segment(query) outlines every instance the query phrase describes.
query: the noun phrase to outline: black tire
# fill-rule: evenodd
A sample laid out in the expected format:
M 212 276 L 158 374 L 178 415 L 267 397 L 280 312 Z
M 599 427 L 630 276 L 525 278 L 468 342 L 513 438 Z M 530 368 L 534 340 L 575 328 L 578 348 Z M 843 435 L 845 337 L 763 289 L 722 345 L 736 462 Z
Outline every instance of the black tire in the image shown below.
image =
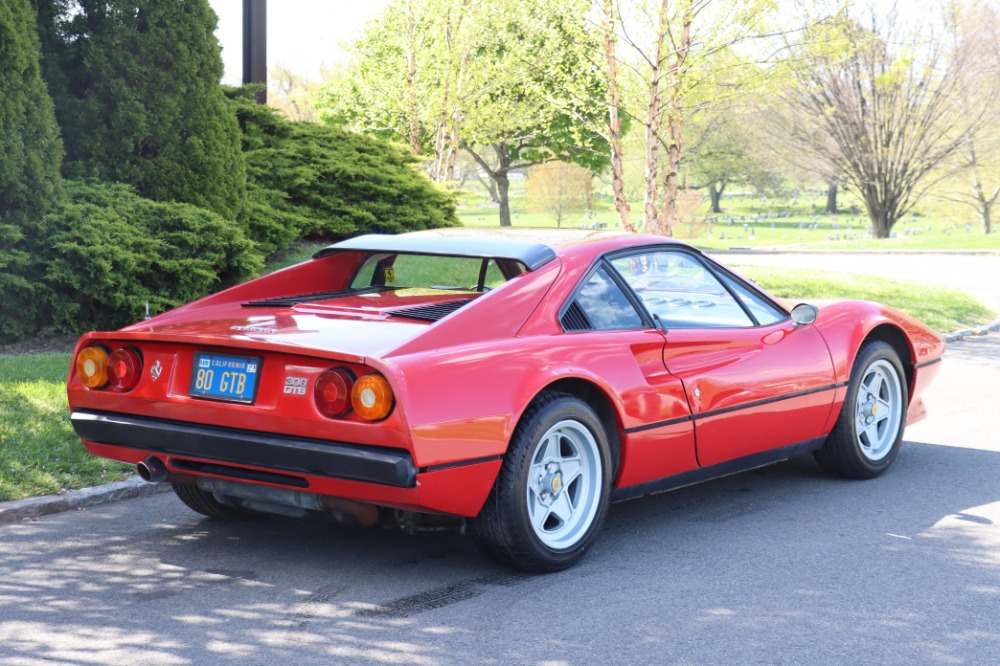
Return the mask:
M 238 520 L 256 517 L 256 514 L 237 508 L 222 504 L 215 499 L 213 495 L 200 490 L 196 485 L 190 484 L 171 483 L 172 487 L 175 493 L 190 509 L 207 517 L 231 520 Z
M 842 410 L 832 431 L 821 449 L 813 454 L 816 460 L 827 473 L 846 478 L 867 479 L 879 476 L 889 468 L 898 454 L 903 438 L 908 401 L 908 389 L 904 372 L 898 355 L 891 345 L 881 341 L 874 341 L 863 344 L 855 360 Z
M 525 413 L 515 431 L 494 486 L 479 515 L 470 522 L 470 533 L 475 543 L 486 556 L 505 565 L 529 572 L 550 572 L 568 568 L 582 558 L 596 538 L 606 517 L 613 471 L 607 438 L 599 418 L 592 408 L 580 399 L 564 393 L 546 392 L 539 395 Z M 538 527 L 532 523 L 532 515 L 539 523 Z

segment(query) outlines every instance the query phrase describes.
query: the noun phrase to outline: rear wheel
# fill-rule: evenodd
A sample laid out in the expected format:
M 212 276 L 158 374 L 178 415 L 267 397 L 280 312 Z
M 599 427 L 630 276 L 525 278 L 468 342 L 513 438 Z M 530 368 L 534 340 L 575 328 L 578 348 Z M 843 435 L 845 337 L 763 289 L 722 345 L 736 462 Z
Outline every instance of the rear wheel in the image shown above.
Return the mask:
M 844 404 L 836 425 L 822 448 L 815 453 L 815 458 L 826 471 L 839 476 L 861 479 L 879 476 L 893 463 L 902 442 L 908 399 L 904 373 L 898 355 L 886 342 L 876 341 L 863 345 L 856 358 Z
M 611 476 L 610 454 L 606 436 L 599 418 L 587 404 L 574 396 L 558 393 L 543 393 L 527 411 L 515 432 L 494 487 L 481 512 L 469 525 L 476 545 L 488 556 L 504 564 L 528 571 L 540 572 L 561 570 L 572 565 L 582 557 L 596 538 L 607 513 Z
M 246 519 L 256 515 L 245 510 L 225 505 L 217 501 L 211 493 L 204 492 L 195 485 L 189 484 L 171 483 L 172 487 L 176 495 L 193 511 L 212 518 L 227 519 Z

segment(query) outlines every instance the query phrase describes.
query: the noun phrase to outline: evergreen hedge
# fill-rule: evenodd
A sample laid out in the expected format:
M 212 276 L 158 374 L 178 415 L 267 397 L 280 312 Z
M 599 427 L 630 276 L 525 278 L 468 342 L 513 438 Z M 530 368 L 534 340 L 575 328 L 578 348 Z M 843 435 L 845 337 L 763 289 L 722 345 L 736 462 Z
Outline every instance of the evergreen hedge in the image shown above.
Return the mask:
M 39 70 L 39 45 L 35 27 L 35 15 L 27 0 L 3 0 L 0 4 L 0 341 L 16 339 L 37 331 L 40 295 L 37 281 L 39 265 L 31 247 L 44 233 L 41 224 L 42 215 L 60 193 L 59 165 L 62 150 L 52 104 Z
M 66 147 L 64 175 L 74 178 L 91 178 L 132 184 L 140 196 L 156 200 L 190 203 L 213 211 L 232 221 L 245 216 L 246 176 L 237 123 L 219 85 L 223 70 L 220 47 L 214 33 L 218 19 L 206 0 L 34 0 L 39 10 L 39 26 L 44 52 L 45 75 L 53 96 Z
M 314 123 L 287 121 L 272 109 L 253 102 L 254 86 L 227 89 L 243 133 L 243 147 L 248 166 L 249 186 L 250 233 L 265 254 L 288 247 L 291 242 L 303 237 L 335 239 L 365 233 L 392 233 L 459 225 L 453 197 L 436 186 L 417 167 L 417 160 L 405 149 L 381 140 Z
M 57 331 L 74 333 L 95 329 L 113 330 L 143 318 L 147 301 L 153 315 L 257 275 L 262 265 L 251 241 L 229 221 L 210 211 L 188 204 L 154 201 L 140 197 L 125 184 L 65 181 L 67 197 L 45 220 L 50 236 L 44 282 L 49 291 L 51 324 Z

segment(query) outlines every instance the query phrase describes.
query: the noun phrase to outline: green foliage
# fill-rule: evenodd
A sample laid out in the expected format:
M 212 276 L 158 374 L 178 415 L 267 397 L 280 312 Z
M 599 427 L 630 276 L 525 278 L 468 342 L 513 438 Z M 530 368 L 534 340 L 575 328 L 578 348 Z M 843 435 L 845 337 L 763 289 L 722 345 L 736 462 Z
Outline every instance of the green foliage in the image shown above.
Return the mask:
M 303 237 L 338 238 L 367 232 L 392 233 L 458 225 L 453 198 L 438 188 L 415 168 L 416 160 L 406 151 L 384 141 L 313 123 L 287 121 L 271 109 L 254 103 L 251 98 L 254 88 L 247 87 L 228 91 L 243 131 L 243 145 L 248 165 L 250 214 L 249 229 L 264 255 L 289 247 L 292 241 Z
M 131 184 L 141 196 L 156 200 L 190 203 L 215 212 L 231 220 L 244 216 L 246 178 L 238 127 L 218 84 L 223 72 L 221 53 L 214 32 L 218 20 L 206 0 L 167 2 L 149 0 L 33 0 L 38 4 L 46 73 L 67 148 L 66 174 L 72 177 L 92 177 Z
M 14 500 L 125 479 L 131 466 L 89 455 L 70 425 L 65 385 L 67 372 L 71 362 L 70 355 L 63 352 L 14 356 L 0 355 L 0 501 Z
M 0 304 L 0 339 L 12 338 L 33 332 L 37 318 L 36 267 L 29 246 L 42 235 L 39 220 L 60 188 L 58 167 L 62 154 L 52 103 L 40 74 L 38 41 L 35 31 L 35 17 L 27 0 L 6 0 L 0 4 Z
M 154 314 L 253 276 L 261 267 L 252 243 L 233 223 L 210 211 L 186 204 L 153 201 L 140 197 L 127 185 L 66 181 L 68 197 L 46 220 L 51 254 L 43 280 L 50 290 L 52 324 L 57 330 L 74 333 L 93 328 L 114 329 L 142 318 L 147 301 Z

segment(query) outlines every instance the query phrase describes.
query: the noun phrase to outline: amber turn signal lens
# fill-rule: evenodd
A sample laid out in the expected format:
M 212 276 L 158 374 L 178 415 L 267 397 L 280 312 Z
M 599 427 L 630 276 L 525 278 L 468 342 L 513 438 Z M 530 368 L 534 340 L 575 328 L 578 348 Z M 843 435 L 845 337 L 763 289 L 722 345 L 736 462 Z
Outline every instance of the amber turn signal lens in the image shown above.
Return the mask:
M 368 374 L 359 378 L 354 385 L 352 392 L 352 403 L 355 412 L 365 420 L 374 421 L 380 420 L 389 415 L 393 405 L 393 396 L 392 391 L 387 381 L 383 376 L 376 374 Z
M 78 379 L 87 387 L 93 389 L 105 386 L 108 382 L 108 354 L 102 346 L 92 346 L 82 349 L 76 359 L 76 371 Z
M 142 361 L 138 353 L 133 348 L 124 348 L 113 351 L 108 359 L 108 380 L 112 389 L 120 391 L 128 391 L 135 387 L 138 383 L 141 375 Z
M 314 400 L 320 412 L 329 417 L 338 418 L 347 414 L 351 409 L 351 391 L 355 376 L 345 368 L 335 368 L 321 373 L 314 386 Z

